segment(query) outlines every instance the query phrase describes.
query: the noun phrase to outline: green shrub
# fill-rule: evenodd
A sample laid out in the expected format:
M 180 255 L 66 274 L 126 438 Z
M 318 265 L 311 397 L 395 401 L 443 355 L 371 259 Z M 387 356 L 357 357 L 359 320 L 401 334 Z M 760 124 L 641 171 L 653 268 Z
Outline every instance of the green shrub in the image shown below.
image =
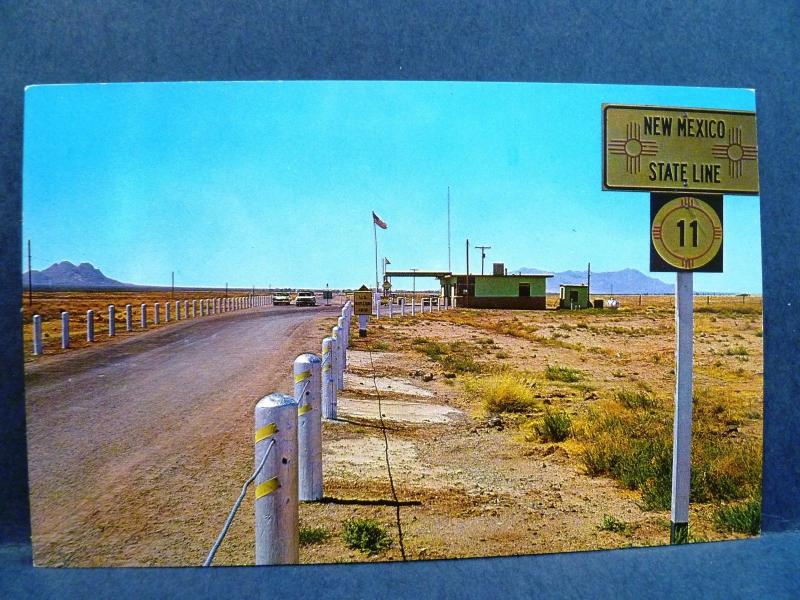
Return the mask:
M 345 543 L 349 548 L 359 550 L 367 554 L 375 554 L 391 546 L 391 540 L 385 528 L 375 521 L 371 519 L 360 519 L 356 518 L 345 521 L 343 525 L 343 539 Z
M 623 521 L 616 518 L 608 514 L 604 514 L 599 530 L 620 533 L 629 533 L 629 525 Z
M 573 368 L 557 365 L 547 365 L 545 372 L 545 377 L 549 380 L 566 382 L 568 383 L 580 381 L 582 377 L 581 372 Z
M 656 402 L 654 398 L 645 392 L 641 391 L 637 391 L 619 390 L 615 396 L 618 402 L 627 408 L 633 409 L 640 408 L 651 408 L 655 406 Z
M 546 442 L 560 442 L 565 440 L 568 436 L 570 432 L 572 423 L 569 415 L 562 411 L 558 411 L 552 412 L 548 411 L 543 419 L 535 424 L 534 428 L 539 437 Z
M 723 507 L 717 510 L 714 515 L 714 519 L 718 529 L 753 535 L 757 535 L 760 530 L 761 500 L 757 498 L 744 503 Z
M 727 348 L 724 352 L 725 355 L 734 356 L 745 356 L 749 355 L 748 349 L 741 345 Z
M 301 527 L 299 530 L 299 542 L 301 546 L 317 544 L 322 543 L 330 537 L 330 533 L 323 527 Z

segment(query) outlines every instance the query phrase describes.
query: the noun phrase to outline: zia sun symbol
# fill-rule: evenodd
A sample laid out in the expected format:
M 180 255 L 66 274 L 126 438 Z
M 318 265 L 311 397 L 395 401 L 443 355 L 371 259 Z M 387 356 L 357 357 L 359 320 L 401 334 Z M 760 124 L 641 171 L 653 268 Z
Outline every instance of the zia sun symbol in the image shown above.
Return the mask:
M 636 174 L 640 171 L 641 165 L 641 156 L 651 156 L 657 154 L 659 145 L 655 142 L 641 140 L 641 127 L 639 123 L 630 122 L 626 126 L 626 135 L 625 139 L 613 139 L 608 141 L 608 150 L 610 154 L 625 155 L 626 159 L 626 172 L 632 174 Z
M 742 176 L 743 168 L 743 161 L 755 161 L 758 156 L 758 148 L 754 145 L 748 145 L 742 144 L 742 131 L 741 127 L 736 127 L 729 130 L 729 144 L 714 144 L 712 151 L 714 158 L 728 159 L 729 174 L 732 178 L 737 179 Z

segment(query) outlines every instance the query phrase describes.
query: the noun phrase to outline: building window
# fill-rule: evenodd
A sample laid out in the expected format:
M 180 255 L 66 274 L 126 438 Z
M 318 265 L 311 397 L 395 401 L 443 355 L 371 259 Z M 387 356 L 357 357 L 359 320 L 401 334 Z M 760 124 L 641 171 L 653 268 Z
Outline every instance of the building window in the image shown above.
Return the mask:
M 530 297 L 530 283 L 520 283 L 519 286 L 519 297 Z

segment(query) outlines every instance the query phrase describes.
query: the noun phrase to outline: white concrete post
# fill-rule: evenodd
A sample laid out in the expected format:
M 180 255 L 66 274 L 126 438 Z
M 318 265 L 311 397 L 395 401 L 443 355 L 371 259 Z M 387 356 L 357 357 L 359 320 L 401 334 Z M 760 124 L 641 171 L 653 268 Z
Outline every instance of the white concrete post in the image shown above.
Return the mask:
M 335 342 L 332 337 L 325 337 L 322 342 L 322 362 L 321 366 L 322 376 L 322 417 L 326 419 L 336 419 L 337 409 L 337 391 L 334 376 L 334 362 Z
M 42 340 L 41 319 L 40 315 L 37 314 L 32 316 L 33 322 L 33 350 L 32 348 L 33 355 L 42 355 Z
M 115 305 L 108 305 L 108 334 L 110 338 L 115 336 L 116 323 L 115 322 Z
M 342 328 L 337 325 L 332 330 L 332 336 L 336 341 L 336 369 L 335 373 L 337 387 L 338 391 L 343 389 L 344 365 L 344 347 L 343 332 Z
M 437 312 L 441 312 L 441 306 L 442 302 L 440 298 L 437 297 Z
M 298 498 L 302 501 L 315 501 L 323 498 L 322 465 L 322 450 L 321 439 L 322 435 L 321 410 L 321 359 L 313 353 L 299 355 L 294 362 L 294 398 L 298 405 Z
M 195 318 L 196 316 L 196 301 L 194 298 L 191 303 L 191 318 Z M 187 311 L 187 315 L 188 317 L 188 313 Z
M 365 337 L 367 332 L 368 315 L 362 315 L 358 315 L 359 327 L 359 337 Z
M 340 329 L 339 340 L 340 338 L 340 351 L 342 370 L 346 369 L 347 363 L 347 346 L 348 348 L 347 332 L 345 328 L 345 320 L 342 316 L 337 319 L 337 325 Z
M 299 532 L 297 444 L 297 405 L 293 397 L 284 394 L 274 393 L 261 399 L 255 407 L 255 468 L 265 461 L 255 480 L 255 565 L 282 564 L 295 564 L 299 562 Z
M 181 320 L 181 305 L 180 301 L 175 301 L 175 306 L 176 320 Z
M 381 301 L 381 300 L 378 294 L 376 294 L 375 297 L 375 303 L 376 309 L 375 313 L 376 319 L 380 319 Z
M 688 542 L 688 517 L 690 488 L 691 456 L 693 339 L 693 272 L 676 272 L 675 301 L 676 345 L 676 365 L 675 410 L 674 415 L 670 542 L 674 544 Z
M 405 298 L 401 298 L 400 300 L 401 316 L 402 317 L 406 316 L 405 315 Z
M 184 317 L 185 319 L 189 319 L 189 305 L 188 300 L 184 300 L 183 305 L 183 309 Z
M 389 317 L 390 319 L 393 318 L 393 302 L 390 296 L 388 305 Z
M 415 302 L 415 298 L 416 297 L 412 296 L 411 311 L 411 315 L 414 316 L 415 316 L 416 312 L 415 311 L 416 306 Z
M 141 328 L 146 330 L 147 326 L 147 308 L 145 303 L 142 303 L 140 308 L 141 314 Z
M 69 349 L 69 313 L 65 311 L 61 313 L 61 349 Z
M 132 308 L 131 304 L 126 304 L 125 311 L 126 309 L 126 331 L 131 333 L 132 329 Z
M 88 310 L 86 314 L 86 336 L 87 342 L 94 342 L 94 319 L 93 321 L 94 314 L 94 310 Z
M 165 306 L 165 321 L 166 323 L 170 322 L 170 317 L 172 316 L 170 315 L 171 303 L 166 301 Z
M 154 303 L 154 325 L 159 325 L 160 323 L 160 303 Z

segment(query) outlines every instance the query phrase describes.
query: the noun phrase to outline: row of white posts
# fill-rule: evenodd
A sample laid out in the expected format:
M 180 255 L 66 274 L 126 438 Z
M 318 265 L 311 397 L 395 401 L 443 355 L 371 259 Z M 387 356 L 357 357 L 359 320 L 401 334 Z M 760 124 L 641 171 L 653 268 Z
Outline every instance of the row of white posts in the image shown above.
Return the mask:
M 256 470 L 255 487 L 255 565 L 282 564 L 295 564 L 299 562 L 299 501 L 317 501 L 323 499 L 322 452 L 322 419 L 336 419 L 336 394 L 343 388 L 353 304 L 349 300 L 343 307 L 337 325 L 333 327 L 331 336 L 322 340 L 322 357 L 309 353 L 300 355 L 294 362 L 294 396 L 274 393 L 262 398 L 255 407 L 254 461 Z
M 406 316 L 407 310 L 405 298 L 400 298 L 396 305 L 391 297 L 387 306 L 382 306 L 379 298 L 375 295 L 373 311 L 377 319 L 381 318 L 382 311 L 388 312 L 388 318 L 393 318 L 399 309 L 399 316 Z M 430 313 L 434 311 L 434 306 L 437 312 L 442 311 L 442 305 L 445 300 L 439 297 L 430 297 L 423 298 L 420 304 L 416 303 L 415 298 L 412 297 L 410 307 L 410 314 L 415 317 L 418 308 L 420 313 Z M 445 311 L 453 307 L 445 305 Z M 438 301 L 434 304 L 434 298 Z
M 179 300 L 174 302 L 175 320 L 187 319 L 250 308 L 267 306 L 271 296 L 242 296 L 244 297 L 215 298 L 188 300 Z M 41 320 L 41 315 L 33 315 L 33 355 L 41 355 L 43 351 Z M 69 312 L 65 311 L 61 313 L 61 349 L 69 349 Z M 95 337 L 94 318 L 94 310 L 88 310 L 86 314 L 86 342 L 94 342 Z M 108 336 L 113 338 L 116 334 L 116 310 L 115 305 L 108 305 Z M 125 324 L 126 332 L 133 332 L 133 312 L 131 303 L 125 305 Z M 140 328 L 145 330 L 148 326 L 148 313 L 147 304 L 142 303 L 140 307 Z M 153 324 L 158 326 L 161 322 L 161 303 L 153 303 Z M 164 322 L 168 323 L 172 320 L 171 308 L 172 302 L 165 302 L 164 307 Z

